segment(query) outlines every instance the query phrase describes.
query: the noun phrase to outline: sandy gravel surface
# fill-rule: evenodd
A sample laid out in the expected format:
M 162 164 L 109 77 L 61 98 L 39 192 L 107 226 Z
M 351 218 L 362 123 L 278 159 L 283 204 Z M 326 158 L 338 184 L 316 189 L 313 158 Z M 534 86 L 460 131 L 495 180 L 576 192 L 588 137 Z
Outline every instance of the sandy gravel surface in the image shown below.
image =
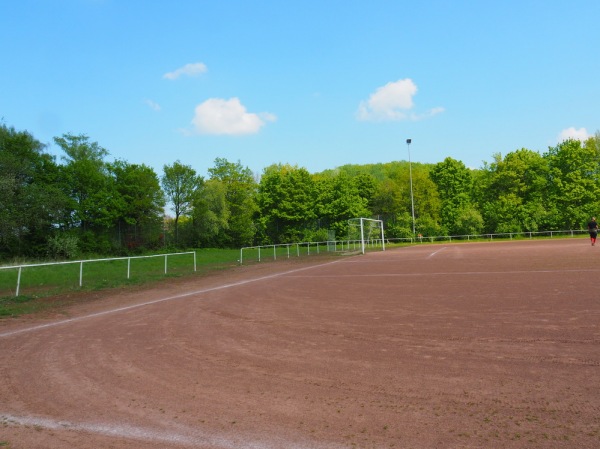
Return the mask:
M 568 240 L 456 245 L 425 245 L 351 257 L 270 263 L 240 268 L 207 276 L 168 281 L 149 289 L 127 290 L 98 294 L 56 315 L 0 321 L 0 444 L 12 449 L 97 448 L 266 448 L 331 449 L 344 448 L 600 448 L 600 295 L 597 285 L 599 252 L 581 239 Z

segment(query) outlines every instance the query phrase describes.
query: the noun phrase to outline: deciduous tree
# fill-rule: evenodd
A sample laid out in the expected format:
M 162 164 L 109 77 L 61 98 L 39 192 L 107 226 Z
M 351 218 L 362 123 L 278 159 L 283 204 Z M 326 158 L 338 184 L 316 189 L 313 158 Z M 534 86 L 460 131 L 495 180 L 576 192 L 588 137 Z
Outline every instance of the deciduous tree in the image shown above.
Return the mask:
M 230 212 L 228 226 L 221 229 L 219 237 L 222 244 L 228 246 L 244 246 L 252 243 L 255 233 L 254 216 L 257 209 L 256 200 L 257 184 L 250 169 L 243 166 L 240 162 L 232 163 L 223 158 L 216 158 L 214 167 L 208 170 L 210 179 L 220 181 L 225 186 L 225 195 Z
M 181 216 L 185 216 L 191 213 L 194 199 L 198 188 L 202 185 L 203 179 L 197 175 L 196 171 L 191 166 L 182 164 L 179 160 L 171 165 L 164 165 L 163 169 L 164 173 L 161 179 L 162 187 L 175 215 L 174 221 L 175 227 L 175 242 L 179 243 L 179 220 Z
M 46 243 L 57 229 L 67 211 L 68 200 L 59 187 L 61 183 L 60 171 L 53 157 L 45 152 L 45 146 L 26 131 L 19 131 L 1 124 L 0 129 L 0 257 L 8 257 L 20 255 L 44 255 Z
M 266 232 L 271 243 L 293 242 L 303 240 L 316 216 L 315 205 L 315 184 L 307 169 L 278 164 L 266 168 L 260 180 L 258 192 L 258 207 L 265 224 Z
M 118 197 L 115 202 L 118 208 L 117 226 L 121 240 L 129 247 L 158 245 L 160 235 L 162 231 L 162 223 L 164 215 L 165 198 L 157 175 L 153 169 L 143 164 L 130 164 L 119 159 L 113 163 L 109 164 L 109 171 L 114 179 Z

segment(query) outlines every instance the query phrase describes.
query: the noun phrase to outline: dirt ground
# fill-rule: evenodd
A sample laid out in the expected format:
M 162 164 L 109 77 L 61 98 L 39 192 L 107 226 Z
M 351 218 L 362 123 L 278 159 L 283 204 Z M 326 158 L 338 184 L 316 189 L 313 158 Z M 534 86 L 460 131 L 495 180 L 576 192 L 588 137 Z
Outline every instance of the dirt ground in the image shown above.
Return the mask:
M 174 280 L 146 289 L 100 293 L 56 315 L 0 321 L 0 447 L 14 449 L 102 448 L 125 449 L 176 448 L 228 449 L 457 448 L 600 448 L 600 248 L 579 239 L 424 245 L 332 259 L 299 259 L 260 264 L 205 276 Z

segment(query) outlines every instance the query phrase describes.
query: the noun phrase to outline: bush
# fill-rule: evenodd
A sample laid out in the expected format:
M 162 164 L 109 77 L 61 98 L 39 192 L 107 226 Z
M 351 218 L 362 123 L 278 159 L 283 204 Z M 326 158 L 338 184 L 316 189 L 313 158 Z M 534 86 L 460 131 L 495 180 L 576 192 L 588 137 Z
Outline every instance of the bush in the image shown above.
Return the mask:
M 47 254 L 49 258 L 56 259 L 68 259 L 75 258 L 79 253 L 79 239 L 74 236 L 66 234 L 59 234 L 48 238 L 47 247 Z

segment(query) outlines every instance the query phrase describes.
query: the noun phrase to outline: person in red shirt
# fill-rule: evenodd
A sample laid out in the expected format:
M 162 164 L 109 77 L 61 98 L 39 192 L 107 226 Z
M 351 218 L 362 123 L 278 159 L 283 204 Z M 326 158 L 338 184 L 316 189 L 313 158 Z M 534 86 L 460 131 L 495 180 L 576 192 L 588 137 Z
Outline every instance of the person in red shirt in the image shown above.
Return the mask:
M 596 241 L 598 230 L 598 224 L 595 217 L 592 217 L 591 221 L 588 224 L 588 230 L 590 237 L 591 241 L 591 245 L 594 246 Z

